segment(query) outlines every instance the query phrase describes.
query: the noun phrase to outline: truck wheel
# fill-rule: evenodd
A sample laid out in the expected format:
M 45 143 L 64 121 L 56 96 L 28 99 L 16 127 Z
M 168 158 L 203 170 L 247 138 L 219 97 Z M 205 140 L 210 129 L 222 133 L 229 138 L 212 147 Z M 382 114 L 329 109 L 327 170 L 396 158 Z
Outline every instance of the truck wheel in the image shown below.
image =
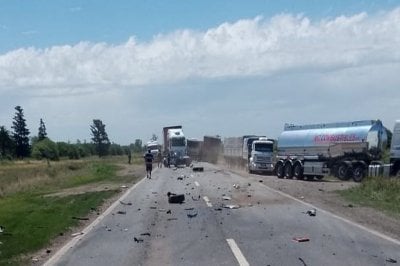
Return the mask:
M 300 163 L 296 163 L 293 170 L 294 177 L 299 180 L 303 180 L 304 179 L 302 166 L 301 165 Z
M 284 169 L 284 174 L 287 179 L 292 179 L 293 177 L 293 169 L 291 164 L 290 163 L 286 163 Z
M 364 177 L 365 177 L 366 173 L 365 169 L 362 165 L 359 165 L 355 166 L 355 167 L 353 171 L 353 180 L 356 182 L 361 182 Z
M 341 163 L 338 168 L 337 171 L 337 178 L 341 180 L 345 181 L 350 179 L 350 170 L 348 165 L 344 163 Z
M 278 178 L 283 178 L 284 176 L 284 168 L 282 163 L 278 163 L 276 167 L 276 174 Z

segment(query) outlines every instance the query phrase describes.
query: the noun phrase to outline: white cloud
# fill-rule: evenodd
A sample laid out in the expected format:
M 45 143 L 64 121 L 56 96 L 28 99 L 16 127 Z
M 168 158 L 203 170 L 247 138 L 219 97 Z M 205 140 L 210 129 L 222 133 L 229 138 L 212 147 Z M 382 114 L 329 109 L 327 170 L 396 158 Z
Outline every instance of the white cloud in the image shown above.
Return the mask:
M 116 87 L 137 86 L 172 83 L 194 78 L 245 77 L 258 76 L 270 76 L 279 73 L 298 71 L 306 72 L 332 70 L 400 62 L 400 8 L 373 16 L 363 13 L 348 17 L 342 16 L 328 20 L 314 21 L 301 15 L 293 15 L 285 14 L 276 16 L 270 19 L 257 18 L 222 24 L 203 32 L 183 30 L 164 35 L 155 36 L 152 41 L 145 43 L 138 43 L 133 36 L 127 42 L 117 45 L 102 43 L 81 42 L 75 45 L 54 46 L 45 49 L 27 48 L 11 51 L 0 56 L 0 91 L 20 89 L 27 93 L 42 95 L 61 95 L 79 93 L 89 93 L 112 86 Z
M 238 136 L 242 134 L 264 134 L 276 138 L 281 131 L 284 123 L 315 123 L 380 118 L 390 128 L 398 117 L 397 108 L 400 104 L 400 8 L 388 12 L 371 15 L 363 13 L 348 17 L 342 16 L 336 18 L 314 21 L 304 16 L 284 14 L 268 19 L 260 17 L 223 24 L 202 32 L 187 29 L 156 36 L 150 42 L 139 42 L 133 37 L 121 44 L 81 42 L 75 45 L 55 46 L 43 49 L 29 48 L 19 49 L 0 55 L 0 125 L 10 125 L 15 106 L 20 105 L 24 108 L 29 127 L 34 135 L 40 118 L 44 119 L 51 138 L 58 140 L 90 139 L 89 125 L 94 118 L 102 119 L 106 125 L 110 140 L 125 144 L 133 142 L 135 138 L 147 139 L 153 133 L 160 134 L 162 125 L 183 124 L 188 136 L 199 137 L 205 134 L 219 134 L 223 136 Z

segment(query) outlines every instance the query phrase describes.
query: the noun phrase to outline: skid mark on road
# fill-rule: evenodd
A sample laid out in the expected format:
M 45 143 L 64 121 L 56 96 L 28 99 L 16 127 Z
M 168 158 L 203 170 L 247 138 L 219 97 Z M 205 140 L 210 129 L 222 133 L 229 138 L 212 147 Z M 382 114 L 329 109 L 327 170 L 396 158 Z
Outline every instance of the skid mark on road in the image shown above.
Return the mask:
M 234 239 L 226 239 L 227 242 L 232 251 L 240 266 L 249 266 L 249 264 L 248 262 L 239 248 L 236 243 Z
M 208 197 L 206 196 L 203 197 L 203 198 L 207 205 L 207 206 L 211 208 L 213 206 Z

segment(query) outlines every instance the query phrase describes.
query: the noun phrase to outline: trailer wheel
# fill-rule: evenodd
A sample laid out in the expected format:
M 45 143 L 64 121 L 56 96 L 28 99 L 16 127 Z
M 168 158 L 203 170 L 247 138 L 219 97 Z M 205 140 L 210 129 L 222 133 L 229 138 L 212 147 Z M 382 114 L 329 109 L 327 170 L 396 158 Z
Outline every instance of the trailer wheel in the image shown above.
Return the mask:
M 287 179 L 292 179 L 293 177 L 293 168 L 291 164 L 292 163 L 286 163 L 284 169 L 284 174 Z
M 341 163 L 338 168 L 337 171 L 337 178 L 341 180 L 345 181 L 350 179 L 350 174 L 351 170 L 349 166 L 345 163 Z
M 276 174 L 278 178 L 283 178 L 284 176 L 284 168 L 282 163 L 278 163 L 276 166 Z
M 302 166 L 301 165 L 300 163 L 296 163 L 293 170 L 293 173 L 296 178 L 297 179 L 301 180 L 304 179 Z
M 354 167 L 353 174 L 353 180 L 356 182 L 361 182 L 362 180 L 366 175 L 366 170 L 364 166 L 359 164 Z

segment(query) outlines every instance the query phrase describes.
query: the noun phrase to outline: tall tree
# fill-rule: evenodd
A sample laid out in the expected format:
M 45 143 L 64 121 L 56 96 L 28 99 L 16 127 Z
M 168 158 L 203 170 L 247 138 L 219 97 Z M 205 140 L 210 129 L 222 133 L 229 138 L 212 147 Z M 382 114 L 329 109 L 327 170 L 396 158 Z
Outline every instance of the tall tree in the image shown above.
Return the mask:
M 19 106 L 16 106 L 15 109 L 16 111 L 12 127 L 14 131 L 13 132 L 13 136 L 16 147 L 16 156 L 20 158 L 23 158 L 29 156 L 30 152 L 29 137 L 30 132 L 27 128 L 26 121 L 24 117 L 23 109 Z
M 93 121 L 93 125 L 90 126 L 92 138 L 91 138 L 94 143 L 96 146 L 96 150 L 99 157 L 107 155 L 109 151 L 110 143 L 107 134 L 105 130 L 105 126 L 100 119 L 94 119 Z
M 41 117 L 40 121 L 40 125 L 38 131 L 38 140 L 40 141 L 45 139 L 46 137 L 47 139 L 47 135 L 45 123 L 43 121 Z
M 14 143 L 7 129 L 3 126 L 1 126 L 0 129 L 0 159 L 8 155 L 12 155 L 12 148 L 14 147 Z

